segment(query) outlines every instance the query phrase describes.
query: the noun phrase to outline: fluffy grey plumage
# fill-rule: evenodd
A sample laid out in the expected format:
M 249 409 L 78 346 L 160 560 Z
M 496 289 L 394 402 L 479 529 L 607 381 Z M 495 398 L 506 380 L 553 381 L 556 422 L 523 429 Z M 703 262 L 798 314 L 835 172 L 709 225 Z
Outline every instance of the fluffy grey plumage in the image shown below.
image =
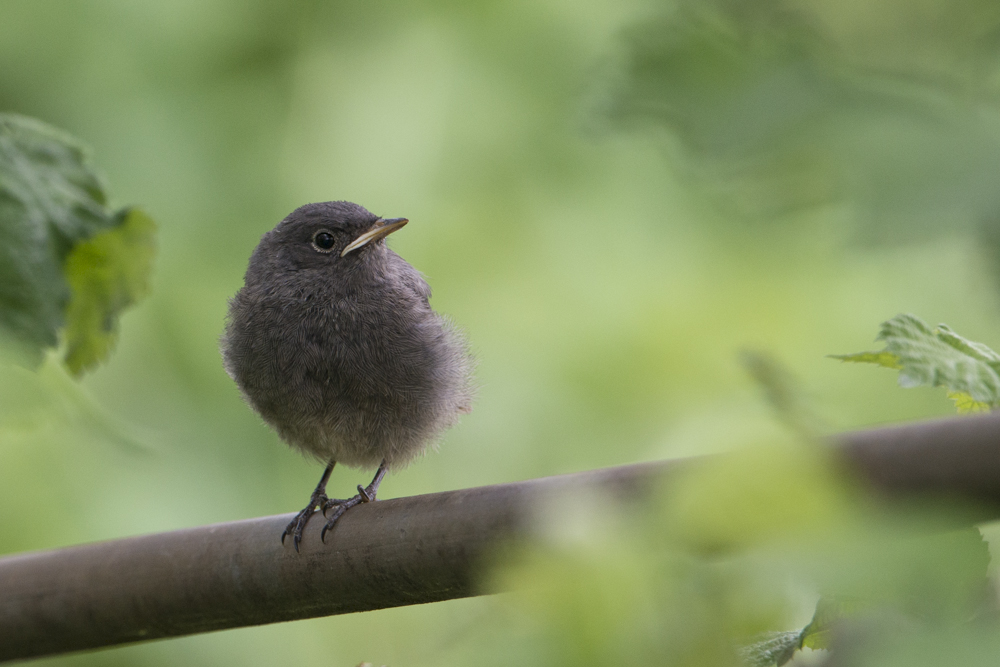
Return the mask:
M 429 306 L 430 288 L 418 272 L 385 244 L 384 237 L 407 222 L 402 219 L 384 221 L 358 205 L 343 201 L 311 204 L 298 208 L 263 237 L 250 259 L 243 288 L 232 298 L 222 348 L 225 368 L 238 385 L 247 401 L 287 444 L 330 464 L 317 492 L 325 504 L 307 506 L 296 536 L 296 548 L 304 525 L 314 506 L 331 507 L 325 495 L 326 478 L 335 461 L 354 467 L 373 467 L 382 463 L 374 488 L 386 468 L 401 467 L 423 451 L 471 405 L 471 360 L 462 336 Z M 359 503 L 369 500 L 359 486 Z

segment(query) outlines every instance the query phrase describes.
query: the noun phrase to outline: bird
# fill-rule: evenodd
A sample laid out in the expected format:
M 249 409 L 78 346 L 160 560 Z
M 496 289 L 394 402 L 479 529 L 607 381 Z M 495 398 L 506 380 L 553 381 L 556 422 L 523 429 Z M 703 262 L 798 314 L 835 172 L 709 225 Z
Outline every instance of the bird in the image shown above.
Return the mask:
M 373 502 L 386 472 L 403 467 L 433 444 L 472 407 L 474 362 L 464 333 L 430 306 L 431 289 L 420 273 L 386 245 L 386 237 L 408 224 L 408 218 L 381 218 L 359 205 L 343 200 L 301 205 L 263 236 L 250 258 L 242 286 L 229 303 L 225 327 L 220 342 L 224 368 L 254 411 L 291 447 L 327 465 L 305 508 L 296 514 L 281 535 L 282 545 L 289 534 L 297 552 L 306 524 L 317 511 L 327 519 L 320 536 L 322 541 L 344 513 L 358 504 Z M 378 468 L 370 485 L 357 487 L 356 496 L 344 499 L 328 498 L 326 487 L 336 463 L 355 468 Z

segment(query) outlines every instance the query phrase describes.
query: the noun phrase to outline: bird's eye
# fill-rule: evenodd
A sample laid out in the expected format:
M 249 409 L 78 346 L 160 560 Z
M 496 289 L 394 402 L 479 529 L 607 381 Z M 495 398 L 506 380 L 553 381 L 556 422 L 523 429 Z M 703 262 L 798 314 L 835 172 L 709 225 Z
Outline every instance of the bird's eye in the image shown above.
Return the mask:
M 322 230 L 313 235 L 312 246 L 318 251 L 324 253 L 329 253 L 333 248 L 336 242 L 335 237 L 328 231 Z

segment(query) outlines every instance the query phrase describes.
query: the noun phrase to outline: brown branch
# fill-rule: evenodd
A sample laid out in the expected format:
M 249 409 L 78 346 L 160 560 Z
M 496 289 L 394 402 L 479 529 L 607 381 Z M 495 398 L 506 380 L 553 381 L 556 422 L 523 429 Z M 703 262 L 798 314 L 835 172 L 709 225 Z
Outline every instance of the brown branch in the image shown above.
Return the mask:
M 307 529 L 300 554 L 277 540 L 291 515 L 275 516 L 0 558 L 0 661 L 239 627 L 475 596 L 477 575 L 499 543 L 530 531 L 531 507 L 557 494 L 591 488 L 623 498 L 638 498 L 683 461 L 633 465 L 549 478 L 383 501 L 354 508 L 344 516 L 323 545 L 318 538 L 322 521 L 313 521 Z M 885 491 L 946 493 L 986 502 L 979 520 L 1000 517 L 1000 414 L 904 425 L 843 435 L 834 440 L 852 466 Z

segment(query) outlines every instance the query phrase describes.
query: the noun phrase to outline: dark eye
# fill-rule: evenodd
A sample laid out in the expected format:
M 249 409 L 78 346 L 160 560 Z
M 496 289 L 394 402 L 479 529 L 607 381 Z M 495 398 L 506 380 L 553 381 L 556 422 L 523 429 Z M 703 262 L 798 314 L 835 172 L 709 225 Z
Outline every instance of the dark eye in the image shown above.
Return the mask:
M 326 253 L 331 251 L 336 243 L 336 239 L 329 231 L 321 230 L 313 236 L 312 244 L 316 250 Z

